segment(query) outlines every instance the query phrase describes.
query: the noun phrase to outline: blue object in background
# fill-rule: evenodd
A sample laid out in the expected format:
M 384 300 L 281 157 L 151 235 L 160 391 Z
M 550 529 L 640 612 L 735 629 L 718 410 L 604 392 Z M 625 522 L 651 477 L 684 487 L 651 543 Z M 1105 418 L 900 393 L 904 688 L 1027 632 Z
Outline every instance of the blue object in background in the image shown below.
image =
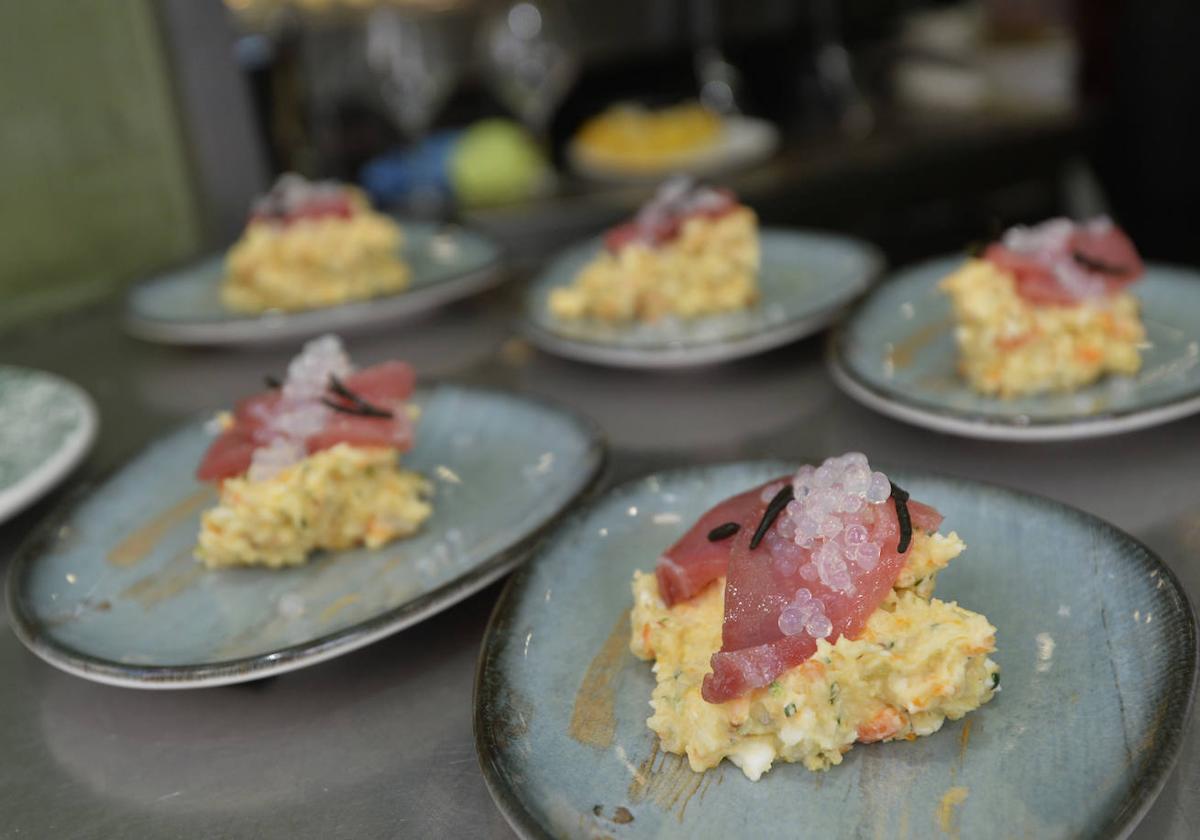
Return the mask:
M 453 193 L 449 179 L 449 160 L 463 132 L 457 129 L 435 132 L 411 147 L 393 151 L 374 159 L 362 168 L 360 182 L 376 206 L 387 207 L 409 204 L 415 199 L 422 202 L 451 200 Z

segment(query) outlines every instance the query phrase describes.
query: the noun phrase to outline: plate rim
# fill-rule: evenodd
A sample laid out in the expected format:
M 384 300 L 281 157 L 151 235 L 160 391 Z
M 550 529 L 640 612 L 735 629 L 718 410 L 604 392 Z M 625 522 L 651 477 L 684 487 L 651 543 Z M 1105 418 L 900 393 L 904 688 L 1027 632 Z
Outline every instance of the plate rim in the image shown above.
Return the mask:
M 459 226 L 459 233 L 486 243 L 493 251 L 491 258 L 484 264 L 430 285 L 405 289 L 371 298 L 288 313 L 273 312 L 252 316 L 172 322 L 147 317 L 137 311 L 133 301 L 140 291 L 168 280 L 173 276 L 223 259 L 226 251 L 213 252 L 168 269 L 133 285 L 124 293 L 121 322 L 126 332 L 139 340 L 171 346 L 201 347 L 261 345 L 309 337 L 328 330 L 356 331 L 374 327 L 422 314 L 503 284 L 506 279 L 507 250 L 493 238 L 473 228 Z M 417 221 L 401 221 L 400 225 L 436 227 Z M 340 323 L 329 323 L 329 318 L 340 319 Z
M 546 277 L 555 264 L 573 254 L 596 244 L 595 237 L 574 244 L 557 252 L 528 284 L 524 290 L 518 327 L 523 335 L 540 349 L 563 358 L 611 367 L 653 370 L 675 370 L 695 368 L 733 361 L 775 349 L 815 334 L 838 319 L 839 314 L 870 291 L 887 267 L 886 257 L 880 248 L 870 241 L 841 233 L 813 228 L 771 227 L 760 228 L 760 233 L 837 241 L 861 253 L 865 267 L 861 277 L 853 283 L 839 299 L 828 305 L 731 339 L 717 339 L 686 343 L 669 342 L 641 347 L 629 347 L 567 336 L 550 329 L 534 318 L 533 289 Z
M 489 794 L 511 828 L 521 837 L 548 840 L 555 838 L 534 816 L 520 799 L 516 788 L 505 784 L 491 757 L 496 754 L 483 714 L 484 704 L 492 697 L 487 686 L 489 665 L 497 653 L 499 628 L 509 620 L 515 608 L 516 591 L 532 573 L 539 549 L 559 531 L 591 515 L 610 494 L 624 492 L 647 479 L 716 468 L 758 466 L 773 468 L 798 464 L 801 460 L 784 458 L 753 458 L 738 460 L 699 461 L 656 468 L 593 492 L 540 539 L 523 565 L 507 580 L 489 616 L 476 662 L 472 696 L 472 732 L 476 755 Z M 1175 769 L 1194 714 L 1196 694 L 1200 688 L 1200 623 L 1196 608 L 1172 567 L 1142 541 L 1109 521 L 1058 499 L 997 483 L 920 468 L 897 467 L 902 471 L 937 481 L 973 485 L 1059 509 L 1063 514 L 1093 523 L 1145 553 L 1181 603 L 1188 635 L 1190 673 L 1177 732 L 1162 751 L 1157 752 L 1141 778 L 1133 782 L 1127 796 L 1119 805 L 1107 827 L 1108 836 L 1120 840 L 1129 837 L 1156 800 Z
M 99 411 L 91 395 L 76 383 L 55 373 L 35 368 L 3 364 L 0 368 L 34 374 L 50 380 L 75 399 L 81 410 L 82 419 L 79 427 L 70 433 L 63 445 L 48 458 L 8 487 L 0 489 L 0 525 L 9 521 L 42 498 L 69 475 L 90 453 L 97 438 L 100 425 Z
M 6 574 L 5 601 L 13 634 L 36 656 L 57 669 L 88 680 L 114 686 L 147 690 L 179 690 L 236 684 L 290 672 L 349 653 L 398 632 L 455 605 L 519 566 L 543 535 L 573 510 L 573 503 L 591 496 L 608 460 L 608 443 L 596 421 L 555 401 L 526 394 L 441 380 L 426 380 L 419 385 L 431 389 L 445 386 L 528 402 L 560 414 L 578 427 L 586 439 L 586 470 L 577 487 L 548 518 L 510 546 L 487 557 L 475 567 L 412 600 L 331 633 L 255 655 L 198 664 L 132 665 L 78 651 L 39 632 L 39 623 L 27 613 L 17 592 L 48 542 L 93 493 L 159 441 L 195 425 L 201 418 L 197 415 L 171 428 L 115 467 L 76 488 L 52 514 L 43 519 L 15 549 Z
M 866 380 L 847 363 L 843 349 L 850 323 L 857 317 L 870 298 L 869 293 L 856 303 L 834 327 L 826 345 L 825 362 L 832 379 L 845 393 L 861 404 L 881 414 L 924 429 L 976 439 L 1028 443 L 1079 440 L 1124 434 L 1165 424 L 1200 413 L 1200 387 L 1192 393 L 1141 407 L 1107 411 L 1061 419 L 1040 419 L 1021 424 L 1014 420 L 932 407 L 907 399 L 899 392 L 889 392 Z M 952 259 L 958 255 L 941 255 L 911 264 L 883 279 L 881 284 Z M 1147 265 L 1174 271 L 1190 271 L 1200 277 L 1200 271 L 1168 263 L 1155 262 Z

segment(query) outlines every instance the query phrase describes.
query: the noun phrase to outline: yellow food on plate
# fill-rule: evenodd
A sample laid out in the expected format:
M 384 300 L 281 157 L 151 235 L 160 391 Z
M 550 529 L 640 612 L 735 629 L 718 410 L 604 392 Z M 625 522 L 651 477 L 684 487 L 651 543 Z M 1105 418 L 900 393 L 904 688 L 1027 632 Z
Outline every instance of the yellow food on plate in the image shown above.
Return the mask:
M 634 573 L 631 651 L 640 658 L 653 661 L 656 680 L 648 723 L 667 751 L 687 756 L 691 768 L 699 773 L 728 759 L 755 781 L 778 760 L 800 763 L 816 772 L 838 764 L 854 744 L 915 738 L 935 733 L 947 719 L 956 720 L 993 698 L 999 682 L 999 667 L 988 657 L 995 649 L 995 630 L 984 616 L 932 597 L 937 573 L 965 548 L 957 535 L 915 533 L 905 565 L 891 590 L 857 638 L 818 639 L 814 656 L 779 675 L 771 684 L 722 703 L 707 703 L 700 691 L 713 654 L 721 648 L 725 584 L 721 577 L 691 599 L 666 607 L 655 574 Z
M 579 154 L 594 164 L 641 173 L 654 173 L 678 164 L 716 145 L 722 136 L 723 124 L 720 116 L 694 101 L 662 109 L 652 109 L 630 104 L 617 104 L 585 122 L 576 136 L 575 143 Z
M 241 238 L 232 247 L 226 257 L 226 274 L 221 287 L 221 301 L 231 311 L 253 314 L 274 310 L 294 311 L 331 306 L 402 291 L 410 285 L 410 268 L 399 256 L 405 240 L 400 226 L 388 216 L 374 211 L 364 195 L 356 189 L 333 183 L 310 183 L 294 175 L 287 175 L 259 202 Z
M 760 260 L 757 218 L 753 210 L 739 203 L 726 193 L 694 191 L 691 196 L 719 196 L 728 203 L 716 212 L 688 211 L 688 202 L 705 200 L 686 196 L 664 203 L 663 190 L 632 222 L 609 233 L 606 248 L 584 267 L 569 285 L 552 290 L 547 301 L 551 315 L 566 320 L 591 319 L 609 323 L 653 322 L 669 316 L 690 319 L 746 309 L 757 301 L 759 294 L 757 278 Z
M 374 549 L 390 541 L 413 534 L 433 511 L 428 499 L 432 485 L 417 473 L 401 469 L 395 449 L 354 447 L 344 443 L 311 455 L 271 478 L 257 481 L 242 477 L 223 481 L 217 506 L 203 513 L 196 556 L 210 568 L 259 565 L 275 568 L 303 564 L 314 550 L 339 550 L 361 545 Z
M 1136 297 L 1127 292 L 1073 305 L 1034 305 L 1017 295 L 1012 275 L 987 260 L 973 259 L 942 281 L 941 288 L 951 297 L 955 317 L 960 371 L 977 392 L 1008 398 L 1047 391 L 1068 391 L 1093 382 L 1108 373 L 1133 375 L 1141 368 L 1140 345 L 1146 340 Z

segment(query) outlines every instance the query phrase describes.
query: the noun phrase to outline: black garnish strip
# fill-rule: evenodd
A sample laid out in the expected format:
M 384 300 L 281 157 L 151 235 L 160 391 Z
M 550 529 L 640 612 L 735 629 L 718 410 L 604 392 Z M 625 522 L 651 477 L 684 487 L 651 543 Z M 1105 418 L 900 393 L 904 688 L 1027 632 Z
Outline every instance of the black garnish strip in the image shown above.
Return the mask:
M 351 415 L 363 417 L 382 418 L 393 418 L 392 413 L 369 405 L 348 405 L 323 397 L 321 403 L 334 410 Z
M 283 384 L 277 377 L 268 374 L 263 377 L 264 382 L 269 389 L 280 389 Z
M 750 549 L 756 549 L 779 514 L 794 497 L 794 492 L 790 482 L 784 485 L 770 501 L 752 538 L 749 545 Z
M 1128 269 L 1124 267 L 1110 264 L 1092 257 L 1080 251 L 1076 250 L 1072 252 L 1072 257 L 1078 264 L 1091 271 L 1099 273 L 1117 276 L 1123 275 L 1128 273 Z
M 381 416 L 392 417 L 393 413 L 372 404 L 351 390 L 335 375 L 331 374 L 329 387 L 335 394 L 349 400 L 361 409 L 374 413 L 374 416 Z
M 893 482 L 890 482 L 891 488 L 891 495 L 896 509 L 900 530 L 900 534 L 897 552 L 902 555 L 908 548 L 912 537 L 912 525 L 907 503 L 909 499 L 909 494 Z
M 712 542 L 717 542 L 733 536 L 739 531 L 741 526 L 735 522 L 727 522 L 713 528 L 707 535 L 707 539 Z

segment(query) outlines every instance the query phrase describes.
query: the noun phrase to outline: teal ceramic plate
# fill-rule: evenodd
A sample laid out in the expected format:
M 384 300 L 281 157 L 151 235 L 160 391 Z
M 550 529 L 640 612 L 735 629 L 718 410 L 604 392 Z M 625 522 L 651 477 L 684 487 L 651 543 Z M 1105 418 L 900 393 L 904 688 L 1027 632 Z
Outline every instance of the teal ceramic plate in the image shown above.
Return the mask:
M 937 596 L 985 614 L 996 627 L 1003 690 L 987 705 L 930 736 L 907 742 L 855 746 L 839 766 L 819 774 L 780 762 L 756 784 L 728 763 L 697 775 L 679 757 L 663 753 L 645 723 L 654 682 L 650 666 L 628 653 L 629 583 L 634 569 L 652 569 L 657 556 L 705 509 L 725 497 L 795 468 L 791 464 L 752 462 L 669 471 L 621 486 L 571 515 L 512 579 L 495 609 L 476 676 L 476 745 L 489 788 L 510 823 L 524 837 L 940 837 L 1112 837 L 1126 834 L 1150 805 L 1177 757 L 1193 698 L 1197 666 L 1196 623 L 1176 576 L 1141 544 L 1099 519 L 1052 501 L 992 486 L 918 472 L 896 470 L 895 479 L 917 498 L 935 504 L 969 547 L 938 579 Z M 951 788 L 965 788 L 966 799 L 954 808 L 944 804 Z
M 951 310 L 948 300 L 937 289 L 938 282 L 964 260 L 957 255 L 920 264 L 879 285 L 849 316 L 831 340 L 830 365 L 835 379 L 852 396 L 881 413 L 934 430 L 978 438 L 1024 441 L 1076 439 L 1120 433 L 1156 425 L 1200 412 L 1200 276 L 1198 272 L 1152 264 L 1131 291 L 1140 299 L 1149 345 L 1143 352 L 1143 368 L 1135 377 L 1109 377 L 1069 395 L 1043 395 L 1006 400 L 978 395 L 957 374 Z
M 134 336 L 154 342 L 183 345 L 250 344 L 292 340 L 328 332 L 341 332 L 376 325 L 417 314 L 489 288 L 501 281 L 500 251 L 492 241 L 470 231 L 405 221 L 403 225 L 406 242 L 401 254 L 412 270 L 412 284 L 402 292 L 356 303 L 292 313 L 269 313 L 259 316 L 240 315 L 226 310 L 219 299 L 219 288 L 224 272 L 224 256 L 216 256 L 134 287 L 127 299 L 125 324 Z
M 7 520 L 46 493 L 74 469 L 90 450 L 98 425 L 98 415 L 91 398 L 76 385 L 50 373 L 0 365 L 0 522 Z
M 7 594 L 12 625 L 23 642 L 52 665 L 93 680 L 132 687 L 179 688 L 233 683 L 303 667 L 371 643 L 456 602 L 504 574 L 523 557 L 528 541 L 587 487 L 601 464 L 602 446 L 590 424 L 560 410 L 502 393 L 442 385 L 418 389 L 413 402 L 423 409 L 414 448 L 403 462 L 434 481 L 434 514 L 414 537 L 381 547 L 318 555 L 299 568 L 208 570 L 192 559 L 200 512 L 214 501 L 214 491 L 194 481 L 192 473 L 211 438 L 199 421 L 160 440 L 41 529 L 11 563 Z
M 611 325 L 591 320 L 567 321 L 550 314 L 547 301 L 552 288 L 569 284 L 582 268 L 603 247 L 597 239 L 570 250 L 556 259 L 526 292 L 524 330 L 531 340 L 547 351 L 576 360 L 622 367 L 649 368 L 681 368 L 727 361 L 781 346 L 818 331 L 833 320 L 841 310 L 863 292 L 882 266 L 882 258 L 872 246 L 861 241 L 822 233 L 766 229 L 761 232 L 760 302 L 746 311 L 686 321 L 667 319 L 653 324 Z

